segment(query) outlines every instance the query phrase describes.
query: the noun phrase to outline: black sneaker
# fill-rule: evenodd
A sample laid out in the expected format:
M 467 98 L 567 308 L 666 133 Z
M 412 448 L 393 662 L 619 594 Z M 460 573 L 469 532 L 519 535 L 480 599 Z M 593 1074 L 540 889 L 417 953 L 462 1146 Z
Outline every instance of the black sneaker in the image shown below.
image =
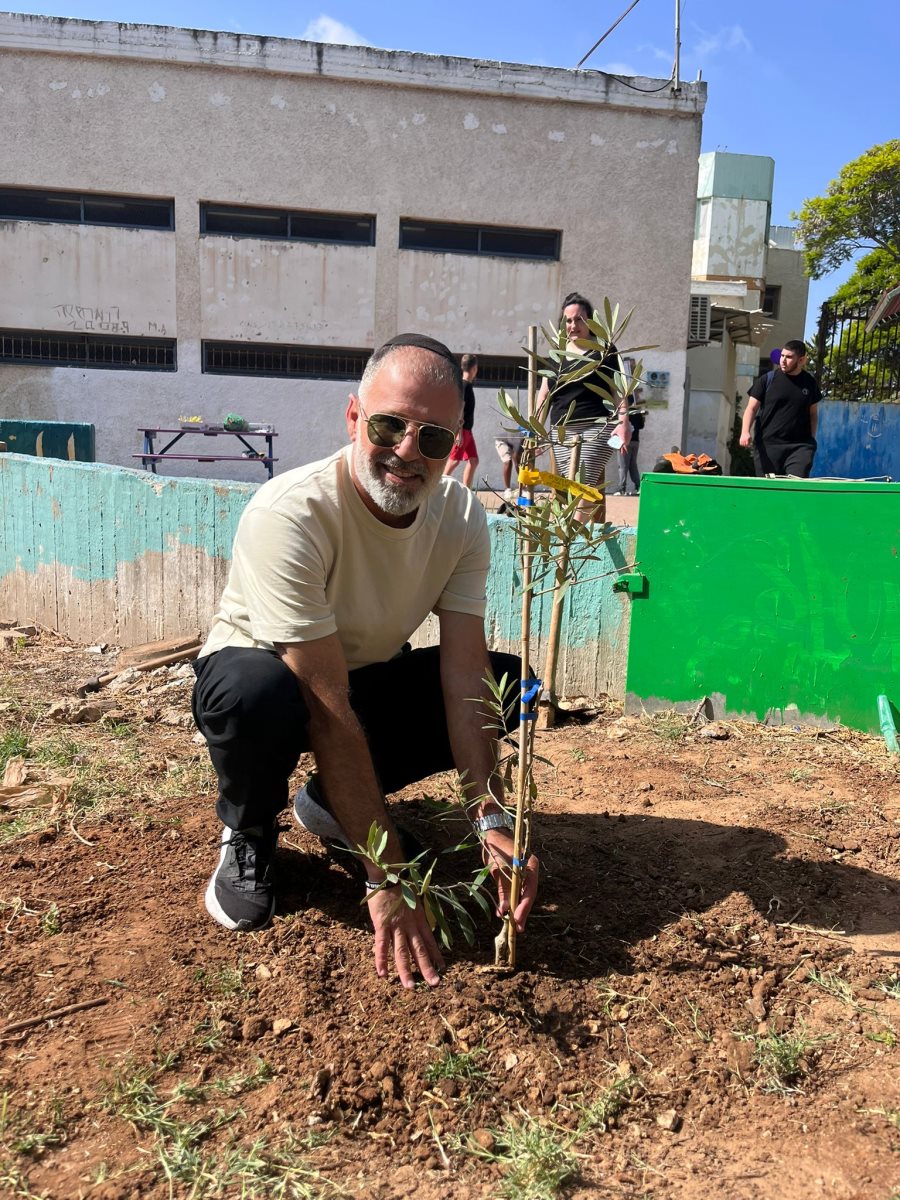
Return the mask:
M 274 911 L 275 899 L 269 875 L 277 841 L 276 828 L 235 831 L 225 826 L 223 830 L 219 863 L 209 882 L 205 895 L 205 906 L 212 918 L 229 930 L 246 932 L 264 928 L 270 921 Z
M 295 795 L 293 809 L 295 819 L 302 829 L 318 838 L 330 849 L 341 847 L 346 850 L 353 850 L 349 839 L 336 819 L 330 811 L 317 785 L 316 777 L 312 776 Z M 412 861 L 424 852 L 425 848 L 411 832 L 397 824 L 397 833 L 406 862 Z M 340 860 L 346 863 L 350 857 L 343 853 Z

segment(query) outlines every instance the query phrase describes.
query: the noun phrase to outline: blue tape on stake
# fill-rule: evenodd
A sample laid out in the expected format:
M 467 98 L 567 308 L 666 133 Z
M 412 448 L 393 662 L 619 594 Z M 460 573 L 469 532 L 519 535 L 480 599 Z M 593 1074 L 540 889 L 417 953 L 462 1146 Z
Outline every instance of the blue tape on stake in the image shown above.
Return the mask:
M 536 720 L 537 712 L 529 712 L 527 713 L 520 714 L 520 722 L 523 722 L 532 720 Z
M 512 863 L 513 867 L 522 868 L 526 865 L 525 861 L 512 857 Z
M 533 501 L 528 497 L 524 496 L 520 496 L 517 501 L 517 505 L 523 507 L 533 506 Z
M 521 687 L 522 693 L 521 697 L 522 703 L 529 703 L 536 699 L 540 692 L 542 685 L 542 680 L 533 677 L 525 680 L 521 681 Z

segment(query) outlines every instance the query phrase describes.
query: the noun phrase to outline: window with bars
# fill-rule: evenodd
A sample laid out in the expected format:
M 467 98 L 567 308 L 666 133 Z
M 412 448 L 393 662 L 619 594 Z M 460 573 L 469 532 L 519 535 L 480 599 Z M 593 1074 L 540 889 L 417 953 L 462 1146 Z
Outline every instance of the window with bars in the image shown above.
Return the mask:
M 404 249 L 516 258 L 558 261 L 560 256 L 560 231 L 462 224 L 401 218 L 399 229 L 399 248 Z
M 478 354 L 478 371 L 476 386 L 490 384 L 507 388 L 528 388 L 528 359 L 524 354 L 520 357 L 490 356 Z M 537 380 L 540 387 L 541 380 Z
M 242 237 L 370 246 L 375 244 L 375 217 L 371 215 L 312 212 L 200 203 L 200 234 L 213 234 Z
M 89 224 L 170 230 L 174 229 L 174 203 L 172 199 L 152 199 L 130 196 L 22 189 L 0 188 L 0 220 L 20 220 L 62 223 Z
M 153 370 L 176 371 L 176 339 L 148 338 L 114 338 L 86 334 L 9 330 L 0 330 L 0 364 L 133 370 Z
M 315 347 L 292 345 L 264 345 L 235 342 L 218 342 L 206 341 L 202 348 L 202 371 L 213 374 L 235 374 L 292 378 L 349 380 L 358 381 L 372 352 L 370 349 L 354 349 Z

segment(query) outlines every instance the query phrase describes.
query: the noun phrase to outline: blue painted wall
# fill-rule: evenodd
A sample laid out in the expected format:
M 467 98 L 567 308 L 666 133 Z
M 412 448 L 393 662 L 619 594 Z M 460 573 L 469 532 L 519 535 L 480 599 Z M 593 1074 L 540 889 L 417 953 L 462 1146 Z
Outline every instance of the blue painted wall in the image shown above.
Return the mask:
M 827 401 L 820 404 L 818 447 L 814 464 L 813 476 L 860 479 L 886 475 L 900 481 L 900 404 L 854 403 Z

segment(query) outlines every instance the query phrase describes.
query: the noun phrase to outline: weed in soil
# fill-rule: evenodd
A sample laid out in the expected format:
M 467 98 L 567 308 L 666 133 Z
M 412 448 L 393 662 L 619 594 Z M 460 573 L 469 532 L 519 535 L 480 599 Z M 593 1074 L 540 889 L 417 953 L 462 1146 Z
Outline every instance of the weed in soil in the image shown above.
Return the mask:
M 522 1109 L 520 1118 L 505 1116 L 502 1129 L 490 1130 L 494 1145 L 489 1149 L 480 1146 L 471 1140 L 458 1144 L 460 1148 L 496 1164 L 503 1174 L 496 1196 L 512 1200 L 556 1200 L 564 1186 L 577 1178 L 579 1170 L 577 1157 L 570 1148 L 573 1140 L 571 1133 L 537 1120 Z
M 737 1034 L 738 1039 L 752 1041 L 754 1061 L 761 1075 L 761 1090 L 783 1094 L 799 1091 L 799 1082 L 810 1072 L 812 1055 L 818 1046 L 829 1040 L 830 1036 L 811 1037 L 802 1025 L 795 1032 L 787 1033 L 770 1032 L 763 1034 Z
M 665 711 L 642 717 L 642 722 L 651 734 L 663 741 L 672 743 L 684 741 L 690 728 L 689 719 L 675 712 L 669 711 Z
M 465 1081 L 490 1079 L 490 1075 L 480 1061 L 487 1052 L 482 1045 L 471 1051 L 463 1053 L 455 1053 L 446 1048 L 441 1058 L 428 1064 L 424 1074 L 425 1082 L 430 1086 L 445 1080 Z
M 13 728 L 0 736 L 0 773 L 4 770 L 9 759 L 16 757 L 27 757 L 29 750 L 29 737 L 22 729 Z
M 106 1112 L 131 1124 L 137 1131 L 149 1133 L 153 1139 L 151 1152 L 156 1170 L 163 1176 L 171 1190 L 195 1198 L 224 1195 L 305 1197 L 322 1194 L 309 1189 L 311 1182 L 319 1176 L 295 1153 L 296 1145 L 271 1151 L 268 1139 L 257 1139 L 248 1148 L 235 1139 L 224 1150 L 204 1152 L 204 1143 L 222 1129 L 240 1121 L 244 1114 L 240 1105 L 229 1109 L 213 1103 L 219 1097 L 232 1099 L 255 1090 L 272 1080 L 271 1067 L 258 1058 L 253 1070 L 195 1085 L 184 1080 L 165 1089 L 160 1086 L 161 1077 L 178 1063 L 178 1055 L 168 1055 L 158 1064 L 120 1070 L 105 1090 L 102 1105 Z
M 627 1106 L 639 1081 L 636 1076 L 628 1075 L 611 1083 L 591 1104 L 577 1109 L 579 1119 L 576 1136 L 580 1136 L 591 1131 L 606 1133 L 615 1119 Z

